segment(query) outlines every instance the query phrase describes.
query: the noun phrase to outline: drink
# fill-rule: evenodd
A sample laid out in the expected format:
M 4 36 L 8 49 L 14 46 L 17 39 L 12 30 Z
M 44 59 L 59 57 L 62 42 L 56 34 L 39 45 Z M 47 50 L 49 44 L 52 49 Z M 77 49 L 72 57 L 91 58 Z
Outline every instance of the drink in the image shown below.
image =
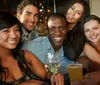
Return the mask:
M 70 79 L 70 82 L 80 80 L 83 78 L 83 68 L 82 64 L 69 64 L 68 67 L 68 71 Z
M 55 74 L 57 73 L 59 68 L 60 64 L 56 63 L 47 63 L 49 64 L 45 64 L 45 67 L 47 71 L 54 75 Z

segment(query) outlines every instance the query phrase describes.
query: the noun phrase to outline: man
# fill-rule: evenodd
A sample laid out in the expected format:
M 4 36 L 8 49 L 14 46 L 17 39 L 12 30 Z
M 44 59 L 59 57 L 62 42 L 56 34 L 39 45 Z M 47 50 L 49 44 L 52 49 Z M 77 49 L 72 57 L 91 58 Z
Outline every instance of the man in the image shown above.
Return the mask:
M 63 45 L 62 47 L 63 42 L 65 39 L 67 31 L 67 24 L 65 16 L 62 15 L 58 13 L 54 13 L 50 15 L 47 19 L 47 24 L 48 36 L 46 37 L 38 37 L 38 38 L 31 41 L 23 46 L 23 49 L 29 50 L 30 51 L 36 55 L 40 60 L 41 61 L 44 63 L 44 61 L 45 53 L 49 50 L 51 50 L 52 54 L 53 52 L 59 54 L 60 58 L 60 67 L 59 71 L 61 74 L 65 74 L 69 72 L 68 71 L 67 67 L 69 63 L 73 63 L 74 62 L 70 60 L 65 57 L 64 56 L 63 49 Z
M 48 36 L 46 37 L 39 37 L 36 39 L 31 41 L 23 46 L 23 48 L 30 51 L 36 55 L 40 60 L 41 61 L 44 63 L 44 61 L 45 53 L 49 50 L 51 50 L 52 54 L 53 52 L 59 54 L 60 58 L 60 72 L 61 74 L 65 74 L 69 71 L 67 71 L 67 66 L 69 63 L 73 63 L 74 62 L 70 60 L 65 57 L 64 58 L 63 51 L 63 45 L 62 47 L 63 42 L 65 39 L 65 38 L 67 31 L 66 27 L 67 23 L 66 25 L 66 20 L 64 16 L 58 13 L 53 13 L 55 14 L 50 15 L 47 20 L 47 24 Z
M 28 0 L 23 0 L 17 7 L 17 17 L 21 23 L 22 23 L 24 27 L 22 27 L 23 34 L 22 35 L 22 40 L 24 43 L 33 39 L 37 37 L 38 37 L 36 26 L 37 22 L 38 22 L 38 18 L 39 14 L 37 6 L 36 7 L 35 2 L 32 2 Z

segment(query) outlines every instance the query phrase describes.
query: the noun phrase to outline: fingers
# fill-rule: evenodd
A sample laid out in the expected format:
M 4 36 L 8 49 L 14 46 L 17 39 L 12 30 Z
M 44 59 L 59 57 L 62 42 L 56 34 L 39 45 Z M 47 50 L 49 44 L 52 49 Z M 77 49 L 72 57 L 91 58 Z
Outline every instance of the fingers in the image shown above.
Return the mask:
M 64 85 L 64 76 L 58 73 L 59 74 L 57 74 L 53 76 L 52 75 L 51 81 L 52 85 Z

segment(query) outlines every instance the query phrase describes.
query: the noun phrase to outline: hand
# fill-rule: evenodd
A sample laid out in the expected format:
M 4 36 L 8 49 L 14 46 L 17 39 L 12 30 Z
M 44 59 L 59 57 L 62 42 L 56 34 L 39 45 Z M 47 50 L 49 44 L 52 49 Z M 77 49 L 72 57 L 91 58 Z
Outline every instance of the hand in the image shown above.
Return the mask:
M 35 80 L 30 80 L 25 82 L 24 82 L 20 84 L 17 85 L 43 85 L 45 84 L 41 81 Z
M 51 85 L 64 85 L 64 76 L 58 73 L 54 75 L 51 77 Z
M 93 72 L 86 74 L 84 79 L 83 79 L 79 81 L 72 82 L 72 85 L 81 85 L 79 84 L 86 85 L 96 85 L 100 84 L 100 79 L 99 75 L 100 77 L 100 72 Z

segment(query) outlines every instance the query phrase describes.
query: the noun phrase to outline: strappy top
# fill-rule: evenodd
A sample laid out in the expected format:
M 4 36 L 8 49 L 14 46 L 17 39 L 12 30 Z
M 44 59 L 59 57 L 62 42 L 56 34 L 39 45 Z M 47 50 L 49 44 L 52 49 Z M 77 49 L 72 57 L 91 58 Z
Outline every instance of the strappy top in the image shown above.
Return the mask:
M 22 57 L 18 58 L 18 65 L 20 68 L 22 72 L 23 76 L 23 77 L 13 81 L 7 82 L 2 81 L 3 84 L 0 84 L 1 85 L 16 85 L 26 81 L 34 79 L 37 80 L 41 80 L 41 79 L 32 73 L 30 69 L 25 62 L 25 61 L 24 57 L 20 56 Z M 22 67 L 23 63 L 25 66 L 25 68 Z

